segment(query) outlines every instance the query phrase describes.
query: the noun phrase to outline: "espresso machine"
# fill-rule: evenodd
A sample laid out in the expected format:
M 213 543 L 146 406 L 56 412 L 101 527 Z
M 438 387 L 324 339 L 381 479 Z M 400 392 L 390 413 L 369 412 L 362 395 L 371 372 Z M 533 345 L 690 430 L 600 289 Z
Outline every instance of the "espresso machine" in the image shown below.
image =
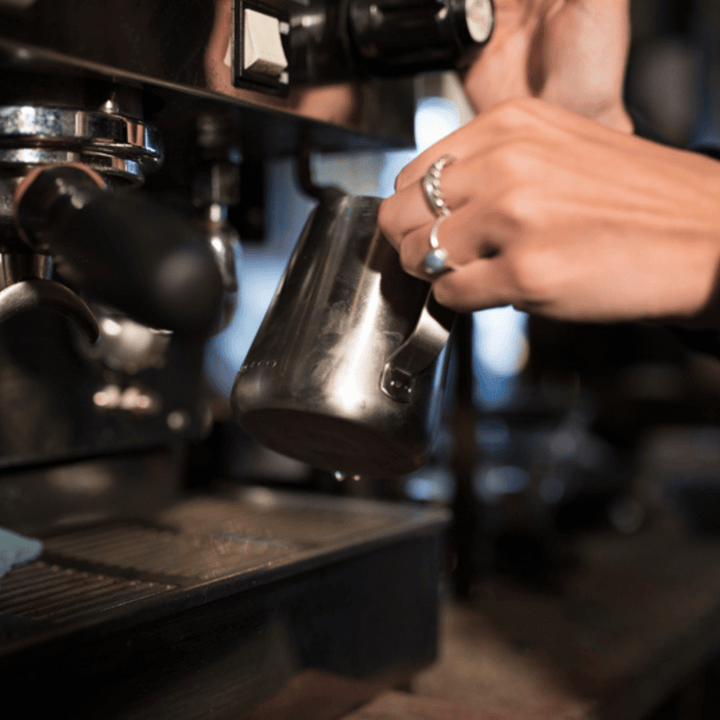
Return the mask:
M 354 499 L 293 494 L 257 487 L 189 494 L 182 484 L 185 448 L 213 426 L 212 401 L 203 381 L 202 360 L 206 340 L 228 324 L 237 303 L 236 250 L 240 241 L 257 235 L 264 163 L 280 157 L 306 157 L 309 152 L 380 150 L 412 146 L 413 75 L 457 66 L 489 38 L 493 16 L 491 0 L 119 0 L 107 4 L 84 0 L 0 0 L 0 289 L 0 527 L 42 540 L 43 555 L 0 578 L 0 674 L 6 706 L 69 717 L 296 717 L 328 705 L 328 693 L 342 687 L 338 717 L 380 687 L 400 683 L 435 656 L 444 512 Z

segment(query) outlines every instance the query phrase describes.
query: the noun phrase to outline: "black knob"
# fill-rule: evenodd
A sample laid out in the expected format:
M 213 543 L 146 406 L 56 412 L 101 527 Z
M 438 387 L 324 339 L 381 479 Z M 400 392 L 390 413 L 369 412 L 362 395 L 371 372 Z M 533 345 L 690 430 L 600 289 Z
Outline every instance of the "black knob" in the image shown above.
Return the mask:
M 359 64 L 375 74 L 393 75 L 447 69 L 456 66 L 470 50 L 486 43 L 492 33 L 494 17 L 493 0 L 349 0 L 349 33 Z

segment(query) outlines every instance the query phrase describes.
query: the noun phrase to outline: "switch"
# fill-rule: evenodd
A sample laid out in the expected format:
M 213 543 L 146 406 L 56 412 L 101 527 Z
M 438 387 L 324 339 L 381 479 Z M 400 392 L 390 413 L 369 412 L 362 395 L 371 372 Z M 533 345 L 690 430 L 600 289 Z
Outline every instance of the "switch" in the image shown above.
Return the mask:
M 288 62 L 281 41 L 281 29 L 279 19 L 270 15 L 250 9 L 244 9 L 243 70 L 272 78 L 279 78 L 288 66 Z
M 476 43 L 484 43 L 488 41 L 492 32 L 494 23 L 494 9 L 491 0 L 465 0 L 465 13 L 468 31 L 472 40 Z

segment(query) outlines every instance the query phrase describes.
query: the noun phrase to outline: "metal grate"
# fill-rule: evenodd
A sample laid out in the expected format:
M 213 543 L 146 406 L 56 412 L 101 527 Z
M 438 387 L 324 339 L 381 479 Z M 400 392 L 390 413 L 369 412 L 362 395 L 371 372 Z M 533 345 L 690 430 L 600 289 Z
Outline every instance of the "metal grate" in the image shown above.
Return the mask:
M 271 537 L 260 537 L 225 529 L 199 533 L 178 533 L 173 531 L 132 525 L 118 525 L 79 531 L 47 540 L 44 551 L 58 557 L 156 575 L 208 580 L 266 565 L 270 561 L 297 551 L 297 546 L 284 540 Z
M 369 506 L 357 500 L 347 505 L 338 505 L 333 498 L 314 497 L 310 498 L 281 496 L 257 488 L 244 491 L 241 504 L 209 498 L 197 499 L 179 504 L 162 514 L 163 522 L 187 530 L 219 533 L 225 531 L 247 535 L 262 540 L 292 544 L 297 548 L 329 547 L 341 542 L 356 542 L 363 536 L 386 532 L 406 518 L 388 508 L 379 513 L 377 505 Z
M 174 586 L 165 584 L 132 580 L 97 574 L 37 561 L 13 570 L 4 577 L 0 589 L 0 612 L 27 620 L 57 623 L 81 620 L 86 617 L 172 590 Z
M 83 528 L 45 539 L 42 560 L 10 571 L 0 585 L 0 612 L 27 620 L 57 623 L 75 621 L 160 594 L 301 559 L 319 551 L 331 552 L 346 545 L 356 545 L 379 535 L 386 536 L 404 517 L 400 511 L 379 511 L 375 505 L 368 509 L 360 501 L 338 507 L 329 499 L 315 498 L 309 500 L 259 491 L 247 491 L 240 502 L 198 498 L 180 503 L 156 515 L 154 525 L 129 522 Z

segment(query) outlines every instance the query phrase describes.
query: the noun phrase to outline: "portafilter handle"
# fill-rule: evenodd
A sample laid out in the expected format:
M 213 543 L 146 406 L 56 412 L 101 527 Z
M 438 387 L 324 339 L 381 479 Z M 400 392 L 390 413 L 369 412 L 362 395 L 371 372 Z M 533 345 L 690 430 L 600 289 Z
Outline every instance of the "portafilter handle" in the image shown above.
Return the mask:
M 137 193 L 106 190 L 102 179 L 90 169 L 80 165 L 58 165 L 34 171 L 19 184 L 15 195 L 16 223 L 20 233 L 34 251 L 51 255 L 56 259 L 59 272 L 73 283 L 78 283 L 91 295 L 123 312 L 140 323 L 184 335 L 210 335 L 221 313 L 223 298 L 223 284 L 217 264 L 200 227 L 187 218 L 165 207 L 139 197 Z

